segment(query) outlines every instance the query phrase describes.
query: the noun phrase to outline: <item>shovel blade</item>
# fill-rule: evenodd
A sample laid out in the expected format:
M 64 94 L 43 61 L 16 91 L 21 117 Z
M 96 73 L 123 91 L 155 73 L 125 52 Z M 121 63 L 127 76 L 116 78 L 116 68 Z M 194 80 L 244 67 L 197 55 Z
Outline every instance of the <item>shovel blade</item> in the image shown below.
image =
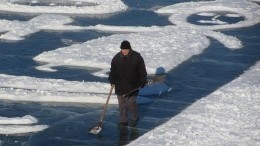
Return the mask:
M 100 132 L 102 128 L 98 126 L 96 127 L 94 127 L 89 130 L 89 133 L 94 134 L 99 134 L 99 132 Z

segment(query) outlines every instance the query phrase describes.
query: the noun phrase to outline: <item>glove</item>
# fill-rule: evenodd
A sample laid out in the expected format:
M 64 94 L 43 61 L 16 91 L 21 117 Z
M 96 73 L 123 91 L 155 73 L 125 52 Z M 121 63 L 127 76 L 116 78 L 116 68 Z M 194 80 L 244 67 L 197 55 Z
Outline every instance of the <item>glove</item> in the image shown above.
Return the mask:
M 111 86 L 116 84 L 115 83 L 115 82 L 110 80 L 110 84 Z
M 150 80 L 147 80 L 147 84 L 148 86 L 152 86 L 152 85 L 154 81 L 152 79 L 148 79 Z

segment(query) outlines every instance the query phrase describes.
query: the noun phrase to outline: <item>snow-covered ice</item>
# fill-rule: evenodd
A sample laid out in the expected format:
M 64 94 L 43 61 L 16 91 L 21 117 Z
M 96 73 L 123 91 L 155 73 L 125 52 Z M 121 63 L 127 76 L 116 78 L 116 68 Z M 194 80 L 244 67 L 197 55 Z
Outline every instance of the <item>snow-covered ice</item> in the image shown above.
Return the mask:
M 12 118 L 2 117 L 0 115 L 0 134 L 21 134 L 25 133 L 36 132 L 41 131 L 49 127 L 46 125 L 32 125 L 35 124 L 39 121 L 34 117 L 29 115 L 25 115 L 27 116 L 19 117 L 10 117 Z
M 63 0 L 57 1 L 55 2 L 62 3 L 55 5 L 53 2 L 51 6 L 40 6 L 40 3 L 49 3 L 52 1 L 48 1 L 40 0 L 34 1 L 12 0 L 1 0 L 0 3 L 0 9 L 3 11 L 13 12 L 32 13 L 50 13 L 71 14 L 100 14 L 113 13 L 125 10 L 127 9 L 127 6 L 120 0 L 71 0 L 71 4 L 73 2 L 75 3 L 68 6 L 62 6 L 61 4 L 64 3 L 68 2 L 68 0 Z M 88 3 L 88 5 L 86 6 L 77 6 L 77 3 Z M 33 2 L 34 6 L 31 5 Z M 26 2 L 28 3 L 26 6 Z M 35 4 L 39 3 L 39 5 Z
M 144 58 L 148 73 L 156 75 L 161 67 L 166 73 L 194 55 L 202 53 L 210 44 L 208 37 L 212 37 L 230 49 L 243 49 L 243 42 L 233 36 L 227 35 L 217 31 L 227 29 L 232 29 L 251 26 L 260 23 L 260 7 L 255 2 L 260 0 L 223 0 L 181 3 L 161 8 L 154 12 L 164 15 L 169 15 L 169 20 L 175 25 L 146 27 L 134 26 L 112 26 L 100 24 L 93 26 L 72 26 L 73 18 L 65 14 L 88 14 L 95 15 L 125 11 L 127 7 L 121 0 L 101 0 L 97 1 L 89 0 L 77 0 L 77 4 L 69 6 L 62 6 L 52 3 L 48 6 L 40 6 L 40 1 L 30 1 L 37 6 L 21 4 L 22 1 L 0 0 L 0 11 L 23 13 L 32 13 L 36 16 L 29 21 L 7 20 L 0 20 L 0 39 L 4 40 L 21 41 L 31 34 L 41 31 L 55 30 L 60 31 L 72 31 L 91 30 L 115 33 L 112 35 L 65 47 L 42 53 L 35 57 L 33 60 L 46 63 L 36 68 L 40 70 L 52 72 L 57 71 L 52 67 L 63 66 L 98 67 L 102 70 L 92 74 L 96 76 L 106 77 L 109 70 L 111 59 L 118 50 L 121 41 L 128 40 L 132 43 L 133 49 L 139 51 Z M 235 80 L 222 87 L 208 96 L 201 99 L 167 122 L 151 131 L 130 144 L 131 145 L 252 145 L 259 145 L 259 108 L 260 86 L 259 79 L 260 63 L 258 62 L 255 66 Z M 24 76 L 15 76 L 0 74 L 0 100 L 46 102 L 73 102 L 104 103 L 110 87 L 109 83 L 69 81 L 54 79 L 42 79 Z M 38 121 L 30 115 L 23 117 L 0 117 L 0 134 L 14 134 L 40 131 L 46 129 L 47 125 L 34 125 Z M 162 82 L 140 90 L 139 103 L 151 102 L 145 95 L 158 94 L 166 92 L 172 89 Z M 198 25 L 192 24 L 187 21 L 188 16 L 195 15 L 214 17 L 211 21 L 200 20 L 201 23 L 211 23 L 219 25 Z M 218 20 L 218 12 L 228 12 L 225 17 L 244 17 L 243 21 L 232 24 Z M 117 100 L 113 94 L 110 104 L 117 104 Z M 77 6 L 87 2 L 90 6 Z

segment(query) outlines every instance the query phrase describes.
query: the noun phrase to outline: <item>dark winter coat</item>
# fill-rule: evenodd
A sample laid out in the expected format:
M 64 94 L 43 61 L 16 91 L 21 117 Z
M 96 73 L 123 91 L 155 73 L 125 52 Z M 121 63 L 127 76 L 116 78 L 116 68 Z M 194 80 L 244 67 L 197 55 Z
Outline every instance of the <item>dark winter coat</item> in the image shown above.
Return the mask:
M 115 55 L 112 60 L 111 65 L 110 71 L 109 78 L 110 83 L 115 85 L 115 93 L 118 95 L 122 95 L 127 93 L 137 88 L 146 83 L 147 75 L 146 69 L 144 61 L 142 57 L 138 52 L 131 50 L 128 55 L 125 56 L 120 52 Z M 133 94 L 133 95 L 137 95 L 138 91 Z

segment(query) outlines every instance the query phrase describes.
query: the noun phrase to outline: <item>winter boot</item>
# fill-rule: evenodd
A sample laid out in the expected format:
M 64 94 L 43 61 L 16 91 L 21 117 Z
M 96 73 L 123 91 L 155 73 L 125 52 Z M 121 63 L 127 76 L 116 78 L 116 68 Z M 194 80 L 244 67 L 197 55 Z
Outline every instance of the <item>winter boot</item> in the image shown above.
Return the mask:
M 138 125 L 139 118 L 138 116 L 138 119 L 134 120 L 131 120 L 130 125 L 130 127 L 136 127 L 137 123 Z
M 127 122 L 121 122 L 119 123 L 118 124 L 118 129 L 121 129 L 129 125 L 128 124 Z

